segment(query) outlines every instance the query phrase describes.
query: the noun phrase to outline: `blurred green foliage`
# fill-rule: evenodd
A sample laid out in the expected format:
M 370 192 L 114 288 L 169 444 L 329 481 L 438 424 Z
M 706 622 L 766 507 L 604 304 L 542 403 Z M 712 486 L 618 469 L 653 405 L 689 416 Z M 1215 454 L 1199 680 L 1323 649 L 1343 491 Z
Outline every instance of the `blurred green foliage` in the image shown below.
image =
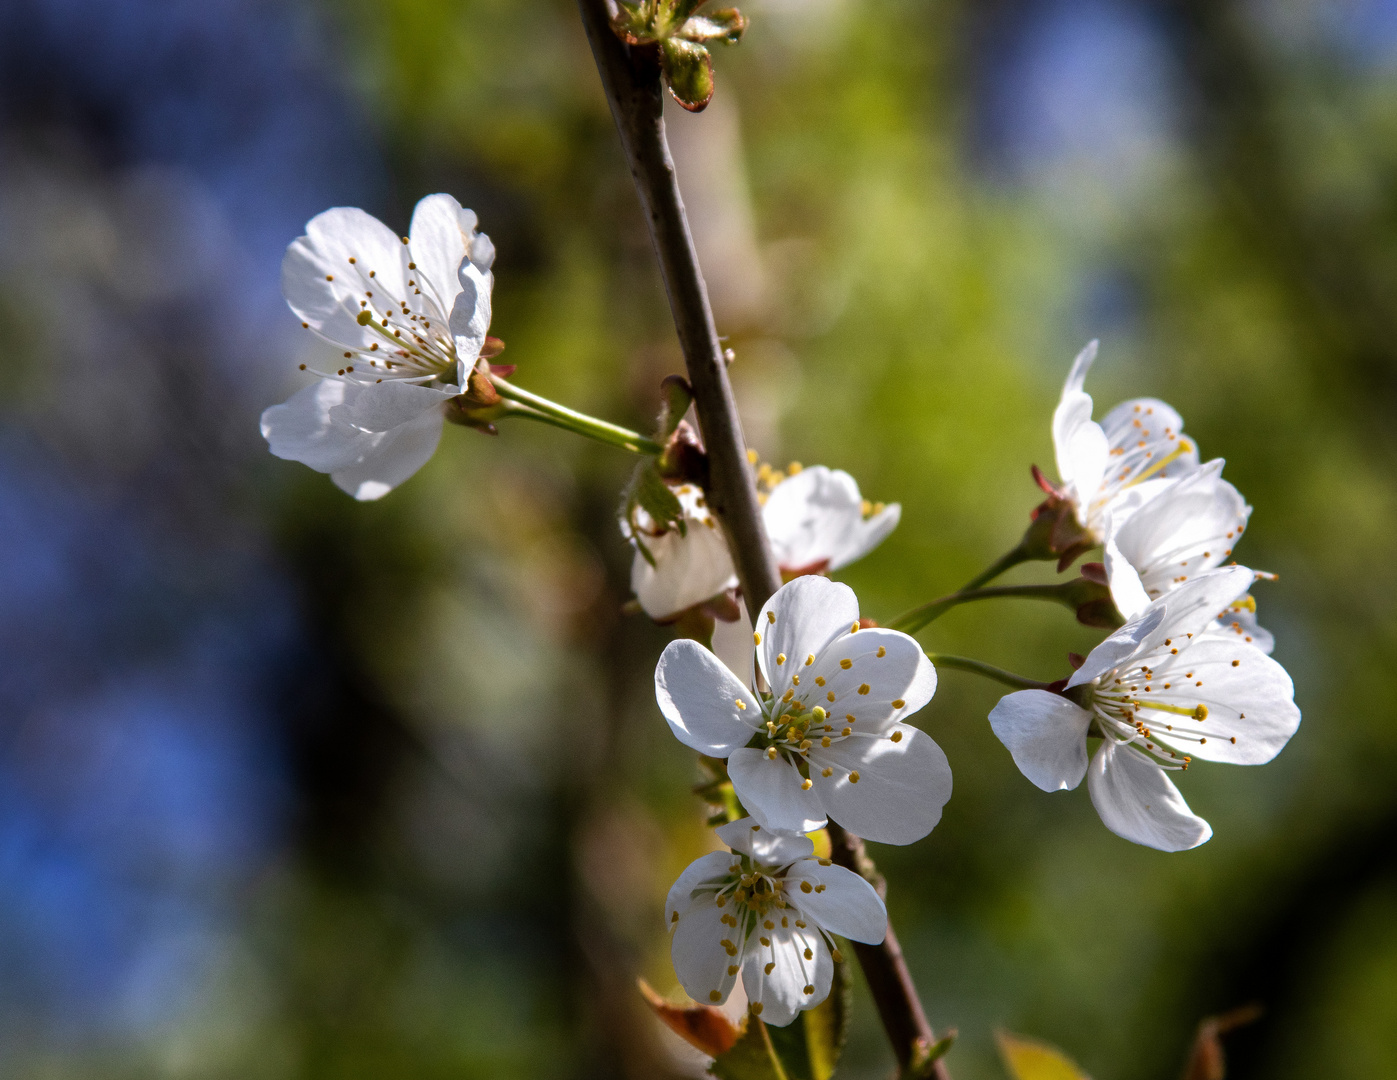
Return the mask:
M 1238 0 L 1142 5 L 1171 49 L 1181 120 L 1127 183 L 1080 159 L 1005 179 L 977 158 L 976 98 L 991 67 L 979 30 L 1015 20 L 1017 5 L 909 0 L 743 4 L 752 24 L 741 46 L 720 52 L 717 98 L 702 117 L 674 114 L 671 131 L 752 441 L 765 457 L 848 468 L 871 498 L 903 503 L 902 525 L 881 549 L 843 575 L 878 619 L 951 590 L 1017 541 L 1036 497 L 1028 465 L 1051 466 L 1048 420 L 1071 356 L 1088 336 L 1103 337 L 1102 358 L 1088 385 L 1102 410 L 1123 397 L 1154 393 L 1179 407 L 1203 449 L 1257 507 L 1242 558 L 1281 575 L 1258 596 L 1306 719 L 1286 753 L 1266 769 L 1196 768 L 1182 787 L 1217 833 L 1203 849 L 1170 857 L 1107 834 L 1082 791 L 1048 797 L 1023 780 L 984 722 L 998 690 L 951 671 L 920 722 L 949 753 L 957 790 L 936 833 L 912 848 L 874 851 L 890 883 L 889 907 L 936 1028 L 961 1032 L 948 1063 L 958 1080 L 1002 1077 L 992 1035 L 999 1025 L 1052 1041 L 1099 1079 L 1160 1080 L 1178 1075 L 1198 1018 L 1259 999 L 1267 1017 L 1235 1037 L 1232 1076 L 1374 1078 L 1397 1070 L 1397 894 L 1388 836 L 1397 815 L 1397 711 L 1385 687 L 1397 645 L 1397 426 L 1397 74 L 1271 36 Z M 614 521 L 630 461 L 553 431 L 505 427 L 498 439 L 452 430 L 425 471 L 381 503 L 356 506 L 307 469 L 277 467 L 274 511 L 312 612 L 344 663 L 346 767 L 327 780 L 325 818 L 306 821 L 301 851 L 254 900 L 255 920 L 226 973 L 226 1013 L 205 1018 L 149 1062 L 178 1076 L 382 1078 L 660 1076 L 674 1053 L 633 989 L 637 972 L 662 990 L 674 986 L 659 912 L 667 884 L 707 844 L 691 756 L 671 738 L 653 705 L 651 674 L 666 632 L 621 614 L 630 557 Z M 320 11 L 342 40 L 345 67 L 380 135 L 394 182 L 393 204 L 369 208 L 399 229 L 419 195 L 446 189 L 477 209 L 498 247 L 495 325 L 522 386 L 625 424 L 644 427 L 658 406 L 660 378 L 682 367 L 642 219 L 571 0 L 345 0 Z M 1100 637 L 1057 608 L 1009 602 L 956 609 L 922 635 L 929 646 L 1053 679 Z M 842 1076 L 884 1077 L 892 1061 L 861 985 Z M 1105 277 L 1127 283 L 1132 302 L 1095 326 L 1089 286 Z M 1046 567 L 1026 567 L 1009 580 L 1047 580 Z

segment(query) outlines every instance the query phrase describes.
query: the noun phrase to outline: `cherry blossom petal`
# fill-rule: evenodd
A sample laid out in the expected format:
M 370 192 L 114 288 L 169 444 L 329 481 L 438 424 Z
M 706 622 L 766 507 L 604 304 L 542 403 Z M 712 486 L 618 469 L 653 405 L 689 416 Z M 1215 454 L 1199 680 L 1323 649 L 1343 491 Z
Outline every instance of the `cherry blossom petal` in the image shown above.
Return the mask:
M 1188 709 L 1202 703 L 1208 711 L 1204 720 L 1142 710 L 1140 714 L 1149 724 L 1156 740 L 1196 759 L 1246 765 L 1264 764 L 1276 756 L 1297 730 L 1302 715 L 1293 700 L 1293 683 L 1283 667 L 1256 648 L 1225 636 L 1205 635 L 1191 645 L 1171 669 L 1161 666 L 1145 699 L 1176 704 Z M 1177 734 L 1182 728 L 1195 736 L 1185 739 Z M 1191 678 L 1179 679 L 1185 668 Z
M 447 194 L 433 194 L 419 200 L 414 211 L 409 232 L 411 261 L 417 266 L 411 275 L 436 309 L 432 319 L 445 321 L 450 315 L 460 287 L 457 276 L 462 261 L 469 258 L 478 222 L 475 212 L 462 207 L 455 198 Z
M 862 738 L 856 735 L 833 743 L 830 748 L 812 747 L 809 754 L 811 780 L 825 810 L 839 824 L 867 840 L 892 844 L 909 844 L 928 835 L 940 820 L 942 809 L 952 794 L 952 774 L 943 750 L 920 729 L 898 723 L 886 736 Z M 824 767 L 833 770 L 828 778 L 823 775 Z M 901 736 L 895 743 L 891 736 L 898 732 Z
M 416 419 L 431 409 L 440 409 L 460 391 L 455 385 L 440 388 L 393 380 L 357 386 L 333 412 L 334 419 L 342 420 L 362 430 L 376 433 L 389 431 Z
M 757 821 L 749 816 L 719 827 L 715 831 L 721 840 L 734 851 L 750 856 L 763 865 L 777 867 L 811 856 L 813 852 L 813 841 L 802 833 L 781 832 L 761 827 Z
M 729 852 L 712 852 L 690 863 L 671 887 L 667 896 L 665 908 L 665 922 L 667 927 L 676 921 L 675 916 L 683 916 L 691 906 L 694 890 L 703 884 L 719 882 L 728 875 L 733 858 Z
M 774 694 L 779 697 L 792 687 L 792 676 L 800 673 L 808 656 L 820 656 L 831 642 L 857 625 L 859 617 L 857 597 L 848 586 L 817 576 L 805 576 L 787 583 L 768 600 L 757 620 L 756 631 L 761 637 L 757 658 L 762 672 Z
M 1116 668 L 1143 649 L 1144 643 L 1154 635 L 1166 616 L 1162 604 L 1155 604 L 1115 631 L 1093 649 L 1083 664 L 1068 680 L 1067 688 L 1085 684 Z
M 671 619 L 683 611 L 735 586 L 737 580 L 727 545 L 719 529 L 692 520 L 687 523 L 687 535 L 671 530 L 658 537 L 642 537 L 655 562 L 653 566 L 638 550 L 634 556 L 631 575 L 631 587 L 646 614 L 657 621 Z M 750 631 L 743 631 L 750 646 Z
M 901 513 L 896 503 L 865 519 L 863 512 L 863 499 L 856 482 L 847 472 L 814 465 L 776 484 L 761 511 L 775 554 L 781 567 L 792 570 L 815 566 L 834 571 L 866 555 L 896 527 Z
M 832 983 L 833 963 L 827 948 L 813 928 L 801 929 L 791 925 L 784 928 L 778 924 L 772 931 L 760 928 L 749 938 L 742 966 L 743 981 L 750 1000 L 762 1004 L 760 1015 L 764 1023 L 779 1026 L 786 1026 L 804 1009 L 812 1007 L 827 998 Z M 762 937 L 771 943 L 765 946 L 761 944 Z M 810 960 L 805 958 L 805 951 L 811 952 Z
M 1088 788 L 1092 802 L 1105 825 L 1115 834 L 1135 843 L 1165 851 L 1187 850 L 1206 842 L 1213 833 L 1206 821 L 1194 814 L 1163 768 L 1147 760 L 1142 752 L 1105 740 L 1094 755 L 1088 773 Z
M 808 707 L 821 706 L 842 725 L 842 719 L 852 715 L 860 731 L 877 732 L 923 708 L 934 696 L 937 683 L 936 671 L 919 644 L 907 634 L 883 628 L 869 628 L 842 635 L 811 661 L 810 653 L 798 659 L 801 699 Z
M 1269 655 L 1273 652 L 1275 644 L 1274 634 L 1259 625 L 1254 600 L 1245 594 L 1221 613 L 1216 621 L 1204 631 L 1205 636 L 1223 636 L 1230 640 L 1239 640 L 1256 648 Z
M 366 329 L 353 324 L 352 316 L 359 308 L 358 300 L 366 290 L 381 290 L 383 296 L 401 300 L 406 294 L 406 247 L 386 226 L 359 208 L 339 207 L 319 213 L 307 224 L 307 233 L 290 244 L 282 265 L 283 295 L 296 314 L 332 339 L 348 345 L 371 340 L 364 336 Z M 353 338 L 339 336 L 340 329 L 350 332 Z M 344 313 L 351 315 L 345 326 Z
M 731 928 L 721 921 L 723 910 L 718 907 L 712 895 L 701 894 L 694 899 L 675 925 L 671 949 L 672 963 L 681 984 L 690 997 L 699 1002 L 713 1004 L 726 1000 L 736 980 L 739 956 L 729 953 L 723 942 L 727 942 L 736 949 L 740 949 L 739 931 Z
M 1111 447 L 1123 447 L 1143 439 L 1148 442 L 1155 455 L 1150 463 L 1176 453 L 1172 461 L 1150 475 L 1160 478 L 1182 477 L 1199 468 L 1199 455 L 1196 444 L 1191 438 L 1184 440 L 1187 448 L 1180 448 L 1178 444 L 1183 431 L 1184 419 L 1172 406 L 1156 398 L 1137 398 L 1120 403 L 1109 411 L 1100 423 Z
M 1086 735 L 1092 719 L 1091 714 L 1062 696 L 1045 691 L 1032 689 L 1013 693 L 1002 698 L 988 716 L 993 732 L 1009 750 L 1020 771 L 1043 791 L 1071 790 L 1079 785 L 1087 771 Z
M 1142 650 L 1162 648 L 1165 639 L 1191 640 L 1202 633 L 1220 611 L 1224 610 L 1249 589 L 1255 578 L 1254 572 L 1244 566 L 1229 566 L 1204 573 L 1182 584 L 1151 604 L 1151 608 L 1163 607 L 1165 618 L 1142 642 Z
M 752 625 L 744 600 L 739 597 L 738 601 L 739 617 L 731 622 L 716 618 L 712 642 L 713 651 L 744 684 L 750 686 L 755 684 L 755 651 L 753 646 Z
M 692 639 L 680 639 L 670 643 L 663 652 L 657 665 L 655 679 L 657 702 L 676 737 L 685 745 L 703 754 L 724 758 L 746 743 L 760 722 L 762 714 L 759 704 L 749 689 L 740 682 L 714 654 Z
M 828 818 L 814 789 L 803 789 L 801 776 L 793 764 L 780 755 L 772 760 L 764 750 L 743 747 L 732 751 L 728 758 L 728 773 L 739 800 L 757 822 L 767 829 L 803 833 L 824 827 Z
M 336 485 L 360 501 L 371 501 L 382 497 L 409 478 L 430 459 L 438 445 L 445 416 L 440 408 L 422 413 L 416 418 L 389 431 L 372 435 L 372 444 L 355 463 L 331 472 L 331 478 Z
M 455 339 L 455 346 L 461 363 L 468 367 L 474 363 L 484 345 L 492 315 L 492 295 L 493 275 L 483 272 L 470 261 L 466 260 L 461 263 L 456 276 L 461 289 L 455 298 L 449 317 L 449 327 Z
M 807 860 L 791 868 L 787 875 L 788 894 L 795 905 L 815 923 L 826 930 L 852 940 L 872 944 L 880 944 L 886 936 L 887 918 L 885 905 L 871 885 L 859 875 L 837 865 L 823 866 L 816 860 Z M 809 891 L 802 882 L 810 884 Z
M 272 453 L 281 458 L 301 462 L 320 472 L 331 472 L 355 463 L 375 444 L 375 437 L 355 427 L 336 412 L 346 398 L 359 393 L 359 387 L 336 379 L 320 379 L 298 391 L 284 403 L 270 407 L 261 414 L 260 427 Z
M 1092 341 L 1076 356 L 1053 417 L 1052 430 L 1057 468 L 1064 485 L 1077 504 L 1079 520 L 1085 525 L 1085 509 L 1100 487 L 1107 468 L 1109 448 L 1106 438 L 1099 425 L 1092 421 L 1093 400 L 1082 389 L 1085 378 L 1097 354 L 1098 342 Z

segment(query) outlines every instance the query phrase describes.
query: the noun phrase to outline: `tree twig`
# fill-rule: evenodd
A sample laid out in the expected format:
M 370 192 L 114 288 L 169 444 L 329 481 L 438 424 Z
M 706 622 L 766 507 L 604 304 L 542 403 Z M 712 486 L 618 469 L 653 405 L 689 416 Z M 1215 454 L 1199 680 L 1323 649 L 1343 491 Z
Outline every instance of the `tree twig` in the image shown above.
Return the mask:
M 656 46 L 627 47 L 611 30 L 609 0 L 579 0 L 583 21 L 646 217 L 666 288 L 710 465 L 709 502 L 728 538 L 749 613 L 753 618 L 782 583 L 762 521 L 737 409 L 706 289 L 692 239 L 666 138 L 662 114 L 663 97 Z
M 666 139 L 662 113 L 662 85 L 655 47 L 628 47 L 611 31 L 612 0 L 578 0 L 581 15 L 647 220 L 670 303 L 710 464 L 711 482 L 709 501 L 727 535 L 748 609 L 753 618 L 782 582 L 762 521 L 736 405 Z M 882 946 L 854 945 L 901 1070 L 906 1074 L 919 1050 L 924 1054 L 935 1041 L 891 926 Z M 847 866 L 856 863 L 875 874 L 859 839 L 830 824 L 835 861 Z M 949 1080 L 944 1064 L 939 1060 L 925 1070 L 927 1076 Z

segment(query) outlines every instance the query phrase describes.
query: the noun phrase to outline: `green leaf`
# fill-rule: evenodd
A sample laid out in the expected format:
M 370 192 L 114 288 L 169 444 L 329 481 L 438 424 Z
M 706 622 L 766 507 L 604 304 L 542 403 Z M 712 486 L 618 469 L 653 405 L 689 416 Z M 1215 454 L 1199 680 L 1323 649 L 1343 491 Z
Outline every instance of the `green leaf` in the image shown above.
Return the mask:
M 714 93 L 714 83 L 711 56 L 704 45 L 671 36 L 661 43 L 661 63 L 666 82 L 674 98 L 687 110 L 697 112 L 705 108 Z
M 722 41 L 729 44 L 738 43 L 747 26 L 747 19 L 736 9 L 728 8 L 709 12 L 689 18 L 678 31 L 678 36 L 692 42 Z
M 634 482 L 634 498 L 639 505 L 651 518 L 658 528 L 678 528 L 682 535 L 685 531 L 682 506 L 678 497 L 660 476 L 653 461 L 647 459 L 638 467 Z
M 830 995 L 820 1005 L 803 1012 L 787 1027 L 765 1026 L 771 1045 L 770 1051 L 760 1027 L 749 1018 L 742 1035 L 729 1051 L 714 1060 L 709 1072 L 720 1080 L 781 1080 L 771 1060 L 771 1049 L 776 1052 L 787 1080 L 831 1080 L 847 1037 L 851 990 L 844 964 L 836 964 Z
M 1001 1031 L 996 1035 L 1002 1057 L 1013 1080 L 1089 1080 L 1085 1073 L 1057 1049 L 1046 1043 L 1017 1036 Z

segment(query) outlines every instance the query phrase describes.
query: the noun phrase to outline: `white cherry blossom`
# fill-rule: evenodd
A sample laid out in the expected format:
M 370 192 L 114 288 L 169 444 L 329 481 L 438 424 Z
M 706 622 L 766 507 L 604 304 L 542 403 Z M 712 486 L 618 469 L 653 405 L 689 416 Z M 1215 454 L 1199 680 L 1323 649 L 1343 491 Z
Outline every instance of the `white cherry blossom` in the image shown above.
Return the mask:
M 765 496 L 762 511 L 763 520 L 781 571 L 789 577 L 838 570 L 863 557 L 879 545 L 896 527 L 900 519 L 900 504 L 872 505 L 863 499 L 856 481 L 848 472 L 812 465 L 776 481 Z
M 1254 574 L 1241 566 L 1201 574 L 1169 592 L 1097 646 L 1060 695 L 1041 690 L 1021 691 L 1004 697 L 990 714 L 990 724 L 1026 777 L 1046 792 L 1075 788 L 1086 775 L 1091 799 L 1106 827 L 1127 840 L 1170 852 L 1196 847 L 1212 836 L 1209 824 L 1192 812 L 1168 775 L 1197 760 L 1248 765 L 1267 763 L 1284 747 L 1301 722 L 1290 678 L 1281 666 L 1258 649 L 1231 635 L 1207 630 L 1217 615 L 1245 593 Z M 1101 737 L 1101 744 L 1088 764 L 1087 738 Z
M 1099 424 L 1092 419 L 1093 399 L 1081 389 L 1097 353 L 1098 342 L 1092 341 L 1075 359 L 1054 414 L 1052 429 L 1056 460 L 1065 496 L 1072 502 L 1078 522 L 1097 544 L 1105 539 L 1107 514 L 1125 495 L 1144 502 L 1165 479 L 1187 475 L 1199 467 L 1198 452 L 1192 440 L 1182 437 L 1183 418 L 1165 402 L 1149 398 L 1132 399 L 1114 407 Z
M 400 238 L 375 218 L 358 208 L 333 208 L 318 215 L 307 224 L 307 234 L 289 245 L 282 267 L 282 292 L 304 328 L 343 352 L 339 366 L 262 415 L 260 428 L 274 454 L 328 473 L 339 487 L 361 500 L 378 499 L 412 475 L 429 459 L 437 446 L 449 400 L 457 395 L 479 359 L 490 321 L 493 247 L 488 237 L 476 231 L 476 215 L 447 194 L 424 197 L 415 208 L 408 237 Z
M 857 598 L 849 587 L 818 576 L 804 576 L 784 585 L 762 608 L 754 635 L 756 662 L 770 692 L 760 694 L 740 680 L 716 655 L 690 639 L 670 643 L 656 668 L 656 694 L 661 710 L 679 741 L 701 753 L 727 759 L 728 774 L 744 807 L 765 828 L 803 832 L 822 827 L 830 817 L 862 838 L 903 845 L 925 837 L 938 822 L 953 785 L 945 754 L 928 735 L 902 721 L 932 700 L 937 674 L 915 639 L 886 628 L 860 628 Z
M 647 616 L 662 623 L 678 617 L 682 612 L 736 586 L 738 581 L 726 540 L 698 485 L 687 483 L 671 487 L 683 511 L 684 529 L 657 527 L 645 509 L 635 506 L 632 519 L 620 518 L 622 533 L 636 546 L 631 573 L 631 587 Z M 641 553 L 639 544 L 643 544 L 650 558 Z
M 787 577 L 838 570 L 867 554 L 892 532 L 900 519 L 900 505 L 867 504 L 849 473 L 818 466 L 797 470 L 788 476 L 763 466 L 762 475 L 770 487 L 763 495 L 763 521 L 782 572 Z M 621 516 L 620 527 L 627 539 L 645 544 L 649 559 L 637 548 L 632 562 L 631 587 L 645 613 L 657 621 L 670 621 L 689 608 L 737 586 L 738 578 L 724 537 L 696 484 L 670 485 L 683 507 L 685 529 L 657 529 L 643 509 L 636 508 L 634 523 Z
M 772 832 L 748 817 L 715 830 L 732 851 L 711 853 L 691 863 L 671 888 L 666 903 L 666 921 L 672 932 L 672 960 L 681 984 L 694 1000 L 716 1004 L 726 1001 L 740 973 L 752 1010 L 767 1023 L 783 1027 L 804 1010 L 822 1003 L 830 992 L 834 963 L 843 961 L 834 935 L 873 945 L 886 936 L 887 918 L 884 904 L 867 881 L 855 873 L 814 856 L 811 838 L 800 834 Z

